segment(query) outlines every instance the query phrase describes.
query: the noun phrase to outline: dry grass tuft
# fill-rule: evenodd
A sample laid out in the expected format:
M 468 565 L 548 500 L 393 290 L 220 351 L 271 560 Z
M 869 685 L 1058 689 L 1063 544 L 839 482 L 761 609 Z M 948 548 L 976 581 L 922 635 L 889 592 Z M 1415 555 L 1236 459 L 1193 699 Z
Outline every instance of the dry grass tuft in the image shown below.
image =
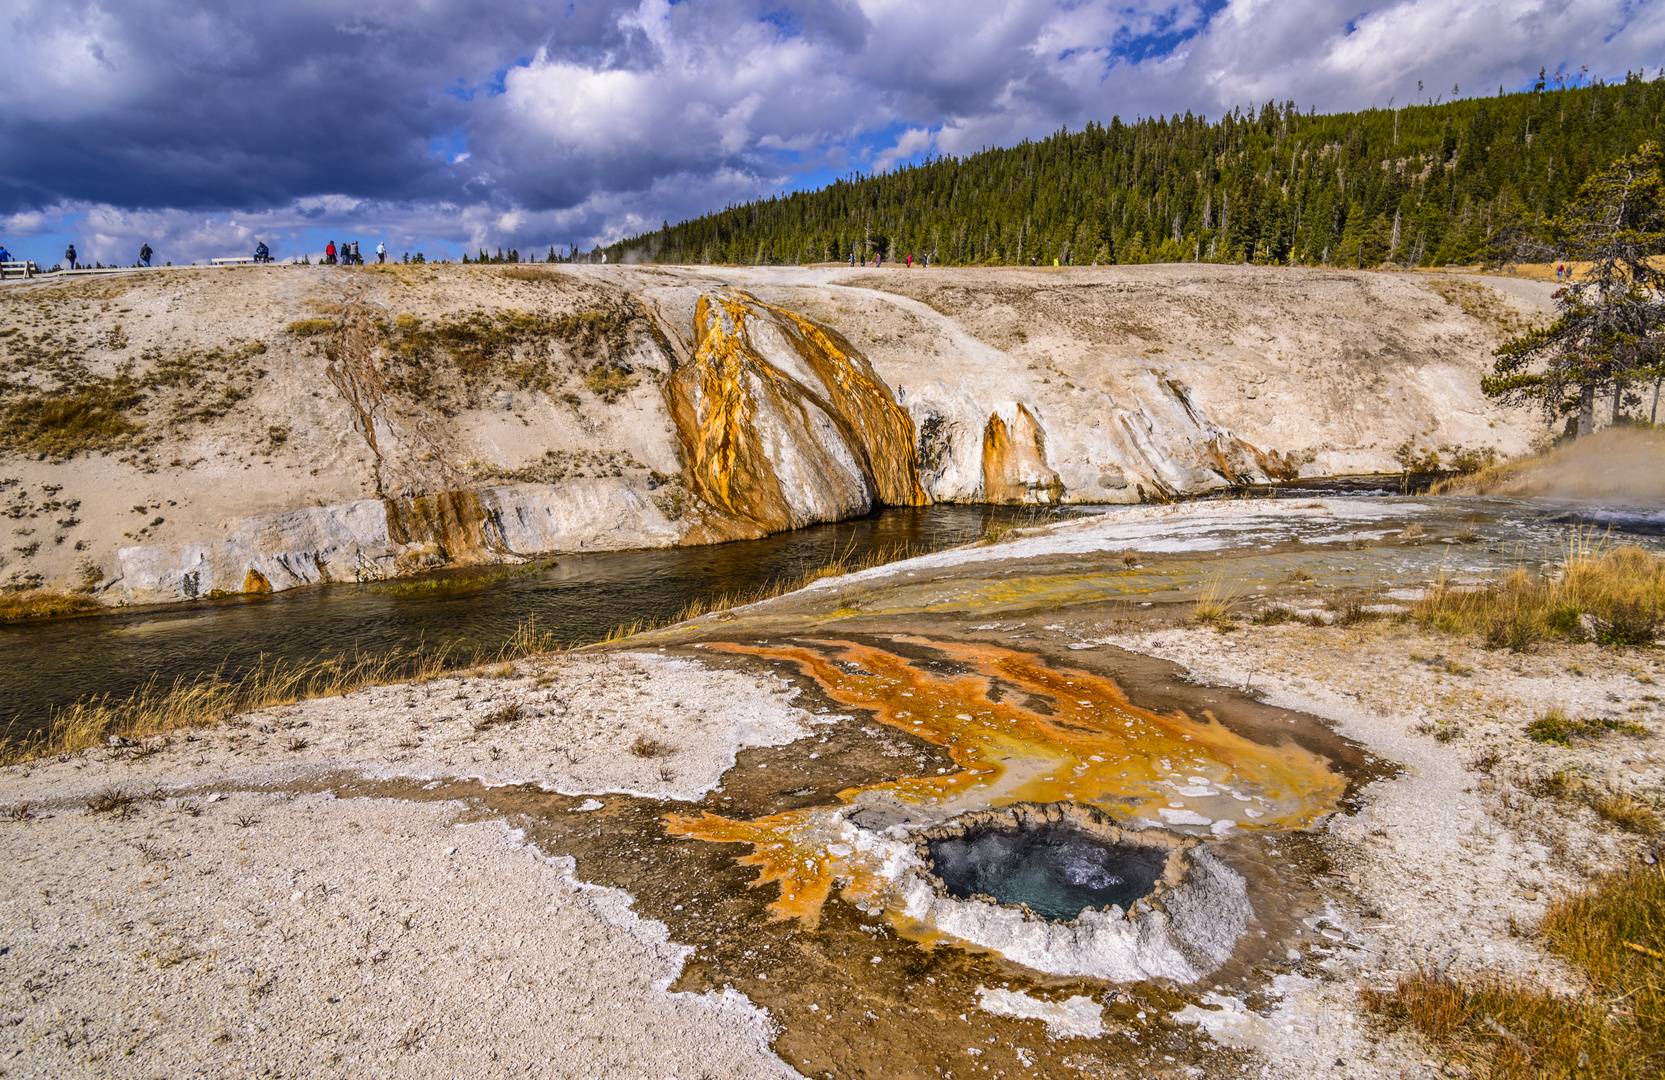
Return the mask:
M 511 265 L 499 270 L 500 276 L 513 280 L 538 283 L 554 281 L 564 276 L 570 279 L 570 275 L 566 275 L 553 267 L 540 267 L 533 265 Z
M 1234 598 L 1218 577 L 1204 584 L 1192 611 L 1191 619 L 1194 624 L 1201 626 L 1211 626 L 1221 633 L 1226 633 L 1235 627 L 1235 621 L 1231 612 L 1231 605 Z
M 0 623 L 53 618 L 99 612 L 104 608 L 97 602 L 85 594 L 48 589 L 28 590 L 0 593 Z
M 110 787 L 98 793 L 88 803 L 88 813 L 121 813 L 129 809 L 136 801 L 135 797 L 118 788 Z
M 667 755 L 673 752 L 672 748 L 646 735 L 638 735 L 629 748 L 632 755 L 642 758 L 653 758 Z
M 1535 575 L 1518 569 L 1492 588 L 1463 592 L 1442 585 L 1430 591 L 1415 607 L 1411 616 L 1424 628 L 1457 634 L 1478 634 L 1487 648 L 1521 652 L 1544 640 L 1585 640 L 1591 636 L 1602 645 L 1650 647 L 1665 629 L 1665 560 L 1632 545 L 1603 550 L 1580 535 L 1571 542 L 1567 559 L 1558 573 Z
M 180 679 L 166 686 L 153 680 L 122 699 L 104 695 L 81 700 L 54 712 L 44 736 L 26 740 L 0 739 L 0 765 L 52 754 L 65 754 L 109 743 L 111 737 L 141 741 L 163 733 L 213 725 L 245 712 L 321 697 L 343 696 L 368 686 L 437 678 L 449 672 L 474 669 L 556 651 L 557 640 L 528 620 L 519 626 L 515 635 L 494 654 L 415 649 L 374 656 L 344 656 L 309 662 L 276 661 L 263 663 L 237 679 L 217 671 L 195 679 Z
M 475 718 L 470 721 L 471 728 L 477 732 L 486 730 L 494 726 L 512 723 L 519 718 L 519 706 L 513 703 L 509 703 L 483 716 Z
M 1547 946 L 1580 967 L 1591 986 L 1577 996 L 1559 996 L 1532 984 L 1487 976 L 1464 980 L 1440 968 L 1423 968 L 1401 977 L 1393 991 L 1365 990 L 1365 1004 L 1391 1022 L 1414 1026 L 1459 1062 L 1491 1080 L 1586 1077 L 1596 1080 L 1640 1080 L 1665 1075 L 1665 876 L 1657 866 L 1604 875 L 1586 893 L 1552 903 L 1539 930 Z
M 1591 806 L 1602 818 L 1623 829 L 1646 836 L 1655 835 L 1660 829 L 1660 816 L 1651 806 L 1627 793 L 1609 792 L 1596 797 Z

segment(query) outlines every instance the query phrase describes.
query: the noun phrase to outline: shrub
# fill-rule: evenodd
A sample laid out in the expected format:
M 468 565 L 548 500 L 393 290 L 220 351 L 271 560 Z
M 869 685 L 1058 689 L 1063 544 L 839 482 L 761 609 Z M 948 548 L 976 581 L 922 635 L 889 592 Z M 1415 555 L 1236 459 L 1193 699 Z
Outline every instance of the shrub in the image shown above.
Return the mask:
M 1545 945 L 1583 970 L 1591 987 L 1577 995 L 1559 995 L 1534 984 L 1486 975 L 1464 980 L 1443 969 L 1423 966 L 1400 978 L 1392 991 L 1364 990 L 1365 1004 L 1390 1022 L 1414 1026 L 1453 1057 L 1494 1080 L 1534 1077 L 1588 1077 L 1600 1080 L 1635 1080 L 1665 1074 L 1665 875 L 1656 866 L 1603 875 L 1588 892 L 1551 903 L 1540 929 Z

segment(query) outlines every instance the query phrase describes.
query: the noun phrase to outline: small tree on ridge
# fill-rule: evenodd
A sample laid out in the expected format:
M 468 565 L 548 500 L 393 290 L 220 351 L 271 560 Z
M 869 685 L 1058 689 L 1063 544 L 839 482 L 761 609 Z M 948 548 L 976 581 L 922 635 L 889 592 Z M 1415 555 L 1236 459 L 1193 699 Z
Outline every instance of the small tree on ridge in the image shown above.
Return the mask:
M 1539 237 L 1521 244 L 1517 253 L 1532 261 L 1584 264 L 1554 295 L 1557 317 L 1546 327 L 1532 329 L 1497 348 L 1493 374 L 1481 381 L 1486 395 L 1510 405 L 1540 405 L 1548 416 L 1575 414 L 1580 438 L 1593 430 L 1596 395 L 1611 390 L 1616 418 L 1628 387 L 1665 377 L 1665 273 L 1654 260 L 1665 253 L 1665 178 L 1661 174 L 1662 156 L 1657 144 L 1649 143 L 1588 179 L 1567 211 L 1550 220 Z

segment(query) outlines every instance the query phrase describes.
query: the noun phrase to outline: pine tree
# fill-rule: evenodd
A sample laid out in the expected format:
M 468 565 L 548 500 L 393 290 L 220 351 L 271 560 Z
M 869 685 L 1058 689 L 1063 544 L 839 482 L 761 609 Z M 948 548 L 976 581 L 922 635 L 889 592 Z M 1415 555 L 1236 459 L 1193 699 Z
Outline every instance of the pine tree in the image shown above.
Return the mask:
M 1539 406 L 1549 415 L 1576 414 L 1576 432 L 1581 437 L 1593 431 L 1595 399 L 1604 391 L 1612 391 L 1614 417 L 1619 417 L 1626 388 L 1665 378 L 1665 273 L 1655 262 L 1665 251 L 1665 177 L 1661 176 L 1662 154 L 1651 141 L 1585 181 L 1565 213 L 1550 220 L 1539 236 L 1527 239 L 1519 248 L 1528 259 L 1574 263 L 1574 277 L 1555 293 L 1557 317 L 1549 326 L 1531 330 L 1497 348 L 1493 375 L 1482 381 L 1484 393 L 1506 404 Z
M 841 178 L 827 187 L 739 205 L 612 244 L 608 258 L 668 262 L 788 262 L 821 257 L 870 259 L 888 239 L 892 258 L 932 251 L 934 266 L 1060 260 L 1066 242 L 1076 262 L 1121 260 L 1138 234 L 1143 258 L 1356 265 L 1360 255 L 1424 266 L 1497 258 L 1510 220 L 1547 218 L 1561 212 L 1591 173 L 1652 137 L 1665 106 L 1665 80 L 1632 75 L 1620 83 L 1434 103 L 1420 95 L 1414 105 L 1324 116 L 1271 102 L 1250 114 L 1235 112 L 1212 122 L 1191 114 L 1100 124 L 962 158 L 937 157 L 878 176 Z M 1386 219 L 1382 244 L 1370 243 L 1377 219 Z M 1392 222 L 1401 221 L 1400 244 L 1393 241 Z

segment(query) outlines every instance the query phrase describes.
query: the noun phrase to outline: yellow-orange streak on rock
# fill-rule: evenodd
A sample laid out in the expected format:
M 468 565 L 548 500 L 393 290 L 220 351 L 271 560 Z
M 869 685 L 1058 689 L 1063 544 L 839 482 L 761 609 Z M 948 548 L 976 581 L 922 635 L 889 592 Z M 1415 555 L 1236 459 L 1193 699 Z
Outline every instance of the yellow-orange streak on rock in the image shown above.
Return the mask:
M 772 531 L 806 525 L 838 514 L 806 515 L 794 502 L 779 476 L 771 445 L 792 439 L 791 450 L 811 463 L 805 471 L 827 486 L 825 503 L 853 514 L 865 510 L 870 496 L 891 504 L 915 504 L 929 501 L 917 479 L 912 423 L 862 356 L 807 319 L 738 294 L 700 297 L 696 309 L 696 351 L 692 362 L 680 368 L 667 385 L 667 401 L 682 446 L 691 487 L 711 507 Z M 754 348 L 746 325 L 753 316 L 771 319 L 824 386 L 808 387 L 775 367 Z M 861 475 L 853 476 L 837 460 L 841 449 L 855 459 Z M 829 432 L 815 414 L 825 417 L 836 431 Z M 842 447 L 826 446 L 829 437 L 844 443 Z
M 961 673 L 941 674 L 887 651 L 852 642 L 817 642 L 818 648 L 713 644 L 713 648 L 794 662 L 839 703 L 871 710 L 880 721 L 945 748 L 960 771 L 939 776 L 905 778 L 839 793 L 846 803 L 864 792 L 880 792 L 913 803 L 951 801 L 967 809 L 1022 801 L 1095 803 L 1122 815 L 1169 801 L 1192 775 L 1259 796 L 1267 808 L 1258 826 L 1301 826 L 1332 810 L 1345 785 L 1324 760 L 1292 743 L 1269 747 L 1235 734 L 1207 714 L 1200 721 L 1179 712 L 1165 715 L 1134 706 L 1114 681 L 1082 671 L 1051 668 L 1034 656 L 992 646 L 906 639 L 943 654 Z M 673 833 L 714 841 L 751 843 L 757 849 L 744 862 L 762 867 L 762 881 L 783 881 L 783 897 L 771 908 L 775 916 L 809 919 L 840 876 L 862 895 L 882 891 L 870 865 L 829 856 L 825 845 L 834 840 L 827 808 L 813 808 L 745 822 L 716 817 L 671 818 Z
M 435 544 L 444 558 L 453 564 L 466 565 L 501 561 L 506 548 L 496 523 L 486 510 L 476 491 L 458 490 L 417 497 L 384 500 L 389 538 L 400 544 Z
M 789 322 L 799 333 L 789 337 L 802 358 L 819 374 L 828 391 L 832 404 L 854 430 L 882 502 L 888 505 L 926 505 L 932 501 L 919 482 L 917 468 L 917 446 L 912 418 L 897 402 L 865 358 L 843 337 L 793 312 L 759 304 Z
M 778 881 L 781 897 L 769 905 L 771 920 L 794 918 L 811 928 L 817 925 L 823 905 L 837 877 L 850 877 L 854 870 L 826 851 L 826 845 L 837 838 L 827 808 L 810 808 L 743 822 L 705 812 L 700 816 L 668 815 L 668 833 L 714 842 L 751 844 L 755 853 L 735 860 L 740 864 L 760 867 L 759 877 L 750 884 L 753 888 Z
M 1064 486 L 1058 474 L 1047 464 L 1043 429 L 1024 404 L 1018 403 L 1013 423 L 1009 426 L 999 413 L 991 414 L 985 427 L 982 460 L 984 499 L 989 502 L 1008 503 L 1057 503 L 1064 495 Z

